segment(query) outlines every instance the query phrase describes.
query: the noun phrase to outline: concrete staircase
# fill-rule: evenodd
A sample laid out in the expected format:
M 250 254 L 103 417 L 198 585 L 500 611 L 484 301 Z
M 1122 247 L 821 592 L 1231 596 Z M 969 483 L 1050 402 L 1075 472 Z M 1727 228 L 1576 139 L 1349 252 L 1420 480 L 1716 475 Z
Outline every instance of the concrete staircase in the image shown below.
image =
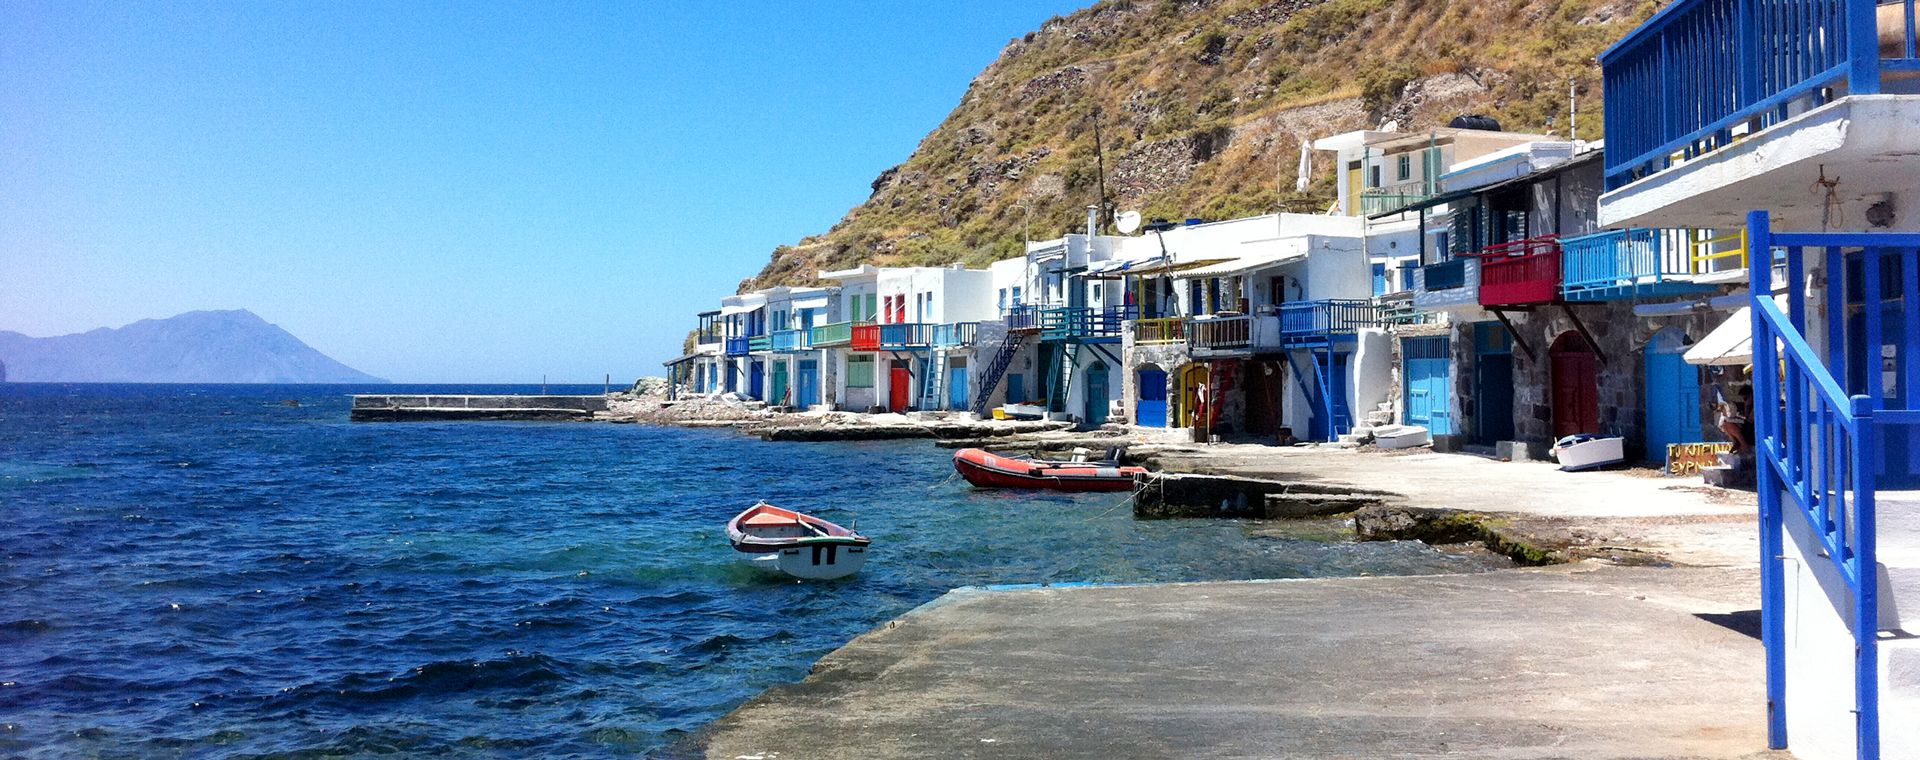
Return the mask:
M 1374 430 L 1382 426 L 1394 424 L 1395 414 L 1392 402 L 1382 402 L 1376 409 L 1368 411 L 1365 418 L 1350 431 L 1338 437 L 1338 443 L 1344 445 L 1360 445 L 1374 440 Z
M 1754 460 L 1745 454 L 1725 453 L 1718 455 L 1719 465 L 1700 468 L 1704 484 L 1720 487 L 1751 490 L 1756 487 L 1756 475 L 1754 469 Z

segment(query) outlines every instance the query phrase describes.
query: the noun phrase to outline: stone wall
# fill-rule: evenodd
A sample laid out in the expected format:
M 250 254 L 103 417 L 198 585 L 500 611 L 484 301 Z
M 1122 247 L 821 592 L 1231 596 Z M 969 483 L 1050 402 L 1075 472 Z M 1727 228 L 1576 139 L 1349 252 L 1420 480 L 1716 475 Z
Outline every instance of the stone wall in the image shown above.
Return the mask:
M 1171 419 L 1175 400 L 1178 396 L 1180 369 L 1193 362 L 1186 342 L 1135 345 L 1130 329 L 1123 337 L 1121 356 L 1124 364 L 1122 386 L 1122 401 L 1128 421 L 1138 421 L 1137 404 L 1140 394 L 1138 383 L 1138 370 L 1147 364 L 1155 365 L 1167 373 L 1166 397 L 1169 401 L 1169 425 L 1173 426 L 1175 421 Z

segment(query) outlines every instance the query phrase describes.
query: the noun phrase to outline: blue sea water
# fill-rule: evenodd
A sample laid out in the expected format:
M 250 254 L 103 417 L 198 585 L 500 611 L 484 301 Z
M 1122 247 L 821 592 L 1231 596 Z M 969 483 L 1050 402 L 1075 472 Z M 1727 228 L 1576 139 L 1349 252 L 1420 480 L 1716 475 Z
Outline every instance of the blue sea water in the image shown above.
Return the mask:
M 576 423 L 348 423 L 345 386 L 0 385 L 0 757 L 326 757 L 399 753 L 481 757 L 640 756 L 717 717 L 768 686 L 801 678 L 814 660 L 870 628 L 956 586 L 1006 583 L 1129 582 L 1438 572 L 1477 569 L 1476 563 L 1408 543 L 1332 544 L 1247 537 L 1236 521 L 1133 521 L 1121 494 L 1041 495 L 975 491 L 953 476 L 947 452 L 922 441 L 820 444 L 763 442 L 727 432 Z M 724 542 L 723 521 L 759 497 L 853 524 L 876 540 L 867 569 L 847 581 L 803 584 L 748 567 Z M 534 387 L 434 387 L 433 391 L 532 392 Z

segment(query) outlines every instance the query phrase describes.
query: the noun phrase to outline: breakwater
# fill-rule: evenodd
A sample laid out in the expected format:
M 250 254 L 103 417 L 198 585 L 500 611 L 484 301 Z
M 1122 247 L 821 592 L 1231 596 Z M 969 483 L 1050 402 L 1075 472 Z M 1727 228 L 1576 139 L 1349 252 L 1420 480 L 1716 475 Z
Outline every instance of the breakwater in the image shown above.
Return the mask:
M 515 395 L 493 394 L 482 395 L 386 394 L 358 394 L 351 397 L 350 419 L 354 421 L 509 420 L 588 420 L 609 408 L 606 395 Z

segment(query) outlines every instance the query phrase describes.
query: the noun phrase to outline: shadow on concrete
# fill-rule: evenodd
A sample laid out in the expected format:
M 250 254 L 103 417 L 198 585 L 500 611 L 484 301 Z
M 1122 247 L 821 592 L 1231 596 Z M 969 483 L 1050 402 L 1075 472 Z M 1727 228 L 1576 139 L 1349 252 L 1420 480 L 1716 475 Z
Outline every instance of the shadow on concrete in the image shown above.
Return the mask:
M 1762 638 L 1761 611 L 1757 609 L 1736 611 L 1729 613 L 1696 613 L 1695 617 L 1758 640 Z

